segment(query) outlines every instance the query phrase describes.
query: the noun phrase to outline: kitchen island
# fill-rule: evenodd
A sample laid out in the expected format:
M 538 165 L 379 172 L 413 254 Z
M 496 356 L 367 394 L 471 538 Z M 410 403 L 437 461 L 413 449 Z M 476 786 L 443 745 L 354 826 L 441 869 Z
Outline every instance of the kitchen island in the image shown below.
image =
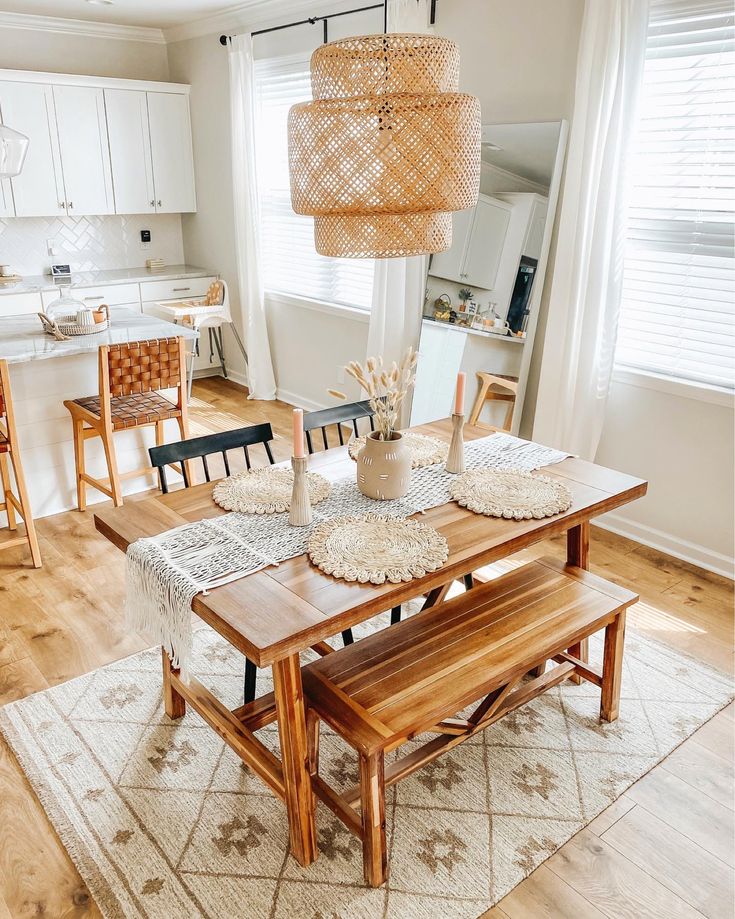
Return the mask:
M 188 328 L 119 307 L 114 312 L 112 324 L 104 332 L 57 341 L 42 331 L 38 315 L 23 315 L 0 318 L 0 358 L 8 361 L 23 466 L 34 517 L 38 518 L 76 507 L 76 487 L 71 418 L 62 401 L 97 394 L 99 390 L 97 353 L 100 345 L 151 339 L 183 337 L 192 341 L 198 334 Z M 139 428 L 115 433 L 115 440 L 119 469 L 123 471 L 144 466 L 147 449 L 155 443 L 153 428 Z M 87 468 L 91 476 L 104 478 L 107 474 L 101 442 L 96 438 L 87 442 Z M 124 480 L 125 495 L 155 486 L 153 475 Z M 164 426 L 167 441 L 180 439 L 176 421 L 166 421 Z M 107 499 L 104 495 L 89 489 L 89 504 Z

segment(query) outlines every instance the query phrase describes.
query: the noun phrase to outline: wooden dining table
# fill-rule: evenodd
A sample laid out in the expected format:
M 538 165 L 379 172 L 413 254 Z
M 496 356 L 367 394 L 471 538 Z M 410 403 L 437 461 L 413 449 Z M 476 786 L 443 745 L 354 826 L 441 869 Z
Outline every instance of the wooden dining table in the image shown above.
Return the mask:
M 315 799 L 308 767 L 308 744 L 299 652 L 312 648 L 322 655 L 332 651 L 326 639 L 411 599 L 424 596 L 428 603 L 441 599 L 450 583 L 531 545 L 556 534 L 567 533 L 567 562 L 588 569 L 590 520 L 645 495 L 646 481 L 573 457 L 539 470 L 544 474 L 566 485 L 573 495 L 570 509 L 553 517 L 517 521 L 480 516 L 452 502 L 427 510 L 420 518 L 447 538 L 449 553 L 443 568 L 407 582 L 375 584 L 348 583 L 320 572 L 303 554 L 193 597 L 193 612 L 259 667 L 272 667 L 274 691 L 231 711 L 192 675 L 187 679 L 171 667 L 167 653 L 162 654 L 164 707 L 169 718 L 182 718 L 188 703 L 285 803 L 288 814 L 291 852 L 304 867 L 316 859 Z M 94 512 L 97 530 L 123 551 L 138 538 L 154 536 L 180 525 L 226 513 L 212 501 L 213 483 L 207 483 Z M 309 468 L 331 479 L 341 478 L 355 468 L 344 446 L 310 456 Z M 258 739 L 257 730 L 278 720 L 281 759 Z M 449 441 L 452 422 L 443 420 L 411 429 Z M 465 440 L 488 436 L 488 428 L 465 426 Z M 587 661 L 586 648 L 579 646 L 568 651 L 579 660 Z

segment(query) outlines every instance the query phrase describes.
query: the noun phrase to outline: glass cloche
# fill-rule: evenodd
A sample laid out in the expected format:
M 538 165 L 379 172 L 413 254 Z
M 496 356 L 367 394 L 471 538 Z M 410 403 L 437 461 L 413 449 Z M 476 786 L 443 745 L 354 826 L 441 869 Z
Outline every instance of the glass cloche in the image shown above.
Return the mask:
M 60 289 L 60 296 L 49 304 L 45 312 L 50 321 L 55 322 L 61 321 L 72 317 L 75 319 L 79 310 L 85 309 L 85 304 L 71 295 L 71 290 L 70 286 L 62 286 Z

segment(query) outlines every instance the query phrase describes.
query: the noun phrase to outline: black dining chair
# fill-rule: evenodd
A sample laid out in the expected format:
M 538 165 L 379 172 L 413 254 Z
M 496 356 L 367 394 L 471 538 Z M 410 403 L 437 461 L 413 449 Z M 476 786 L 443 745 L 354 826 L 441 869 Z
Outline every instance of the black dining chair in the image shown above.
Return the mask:
M 370 431 L 374 430 L 373 412 L 368 401 L 359 401 L 310 412 L 304 414 L 303 421 L 309 455 L 316 452 L 314 446 L 312 438 L 312 431 L 321 430 L 323 449 L 329 449 L 328 428 L 332 426 L 336 426 L 340 446 L 345 444 L 343 429 L 344 425 L 350 425 L 354 432 L 355 437 L 359 436 L 358 421 L 364 418 L 368 419 Z
M 161 489 L 164 494 L 169 492 L 166 476 L 166 465 L 179 462 L 185 488 L 190 487 L 193 483 L 189 479 L 183 460 L 201 460 L 206 481 L 210 482 L 211 478 L 208 458 L 219 454 L 222 458 L 225 474 L 230 475 L 230 464 L 227 451 L 243 449 L 247 469 L 253 468 L 249 448 L 259 444 L 263 445 L 269 464 L 274 464 L 274 459 L 270 444 L 274 436 L 270 423 L 264 423 L 149 448 L 150 463 L 158 470 Z M 257 666 L 246 656 L 244 683 L 244 703 L 252 702 L 255 698 L 257 675 Z
M 321 430 L 323 446 L 325 450 L 330 448 L 328 438 L 327 429 L 332 426 L 336 426 L 340 446 L 344 446 L 343 426 L 351 425 L 356 437 L 360 436 L 358 421 L 364 418 L 368 419 L 370 431 L 374 431 L 374 413 L 368 400 L 335 406 L 303 414 L 303 422 L 308 451 L 311 456 L 315 451 L 311 435 L 312 431 Z M 401 605 L 391 609 L 391 625 L 398 623 L 401 618 Z M 346 630 L 341 634 L 345 645 L 353 643 L 353 638 L 351 630 Z

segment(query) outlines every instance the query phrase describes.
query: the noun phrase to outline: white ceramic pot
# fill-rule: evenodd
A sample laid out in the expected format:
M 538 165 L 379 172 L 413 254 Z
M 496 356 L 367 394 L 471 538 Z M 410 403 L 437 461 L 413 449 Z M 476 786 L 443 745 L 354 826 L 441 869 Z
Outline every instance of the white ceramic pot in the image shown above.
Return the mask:
M 411 471 L 411 455 L 401 434 L 395 431 L 390 440 L 380 440 L 378 432 L 372 432 L 367 436 L 365 445 L 360 451 L 357 458 L 357 483 L 360 490 L 366 496 L 376 500 L 389 500 L 406 496 L 410 485 Z

